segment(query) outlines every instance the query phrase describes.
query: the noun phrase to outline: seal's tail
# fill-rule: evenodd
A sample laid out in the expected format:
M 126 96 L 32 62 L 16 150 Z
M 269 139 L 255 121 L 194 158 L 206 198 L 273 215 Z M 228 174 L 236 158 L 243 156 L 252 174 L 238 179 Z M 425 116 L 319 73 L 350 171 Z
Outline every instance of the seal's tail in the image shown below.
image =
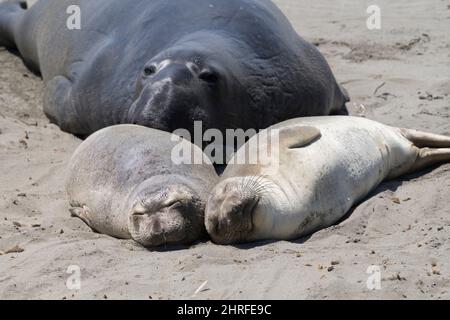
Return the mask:
M 450 162 L 450 137 L 442 135 L 435 134 L 408 129 L 400 129 L 401 134 L 414 144 L 419 149 L 418 156 L 413 166 L 410 171 L 412 172 L 416 171 L 441 163 Z
M 0 2 L 0 47 L 16 48 L 16 45 L 14 37 L 14 26 L 18 21 L 20 16 L 27 8 L 27 3 L 24 1 L 17 1 L 15 0 L 13 1 Z

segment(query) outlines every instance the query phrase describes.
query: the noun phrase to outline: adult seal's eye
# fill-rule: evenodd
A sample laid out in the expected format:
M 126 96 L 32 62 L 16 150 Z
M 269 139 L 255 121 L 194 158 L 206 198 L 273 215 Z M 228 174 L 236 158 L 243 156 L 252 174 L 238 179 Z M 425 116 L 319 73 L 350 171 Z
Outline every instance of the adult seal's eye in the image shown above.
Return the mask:
M 149 67 L 145 67 L 143 72 L 144 72 L 145 77 L 146 76 L 150 76 L 155 74 L 156 72 L 156 67 L 154 66 L 147 66 Z
M 218 80 L 219 82 L 219 77 L 217 73 L 214 72 L 209 70 L 204 70 L 206 71 L 202 71 L 199 75 L 199 79 L 209 84 L 217 84 Z

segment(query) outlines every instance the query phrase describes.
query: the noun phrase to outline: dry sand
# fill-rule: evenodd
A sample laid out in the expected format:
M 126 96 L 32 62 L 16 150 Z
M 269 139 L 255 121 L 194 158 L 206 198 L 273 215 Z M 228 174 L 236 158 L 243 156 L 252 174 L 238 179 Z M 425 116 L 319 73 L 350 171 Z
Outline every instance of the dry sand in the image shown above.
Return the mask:
M 148 251 L 129 241 L 118 240 L 91 232 L 81 221 L 70 218 L 67 201 L 63 186 L 65 165 L 80 141 L 49 123 L 42 111 L 41 101 L 43 86 L 41 80 L 30 73 L 18 58 L 0 48 L 0 251 L 25 251 L 0 255 L 0 299 L 84 299 L 99 298 L 164 299 L 168 298 L 223 299 L 273 298 L 278 299 L 414 299 L 450 299 L 450 164 L 419 174 L 383 184 L 342 223 L 298 242 L 280 242 L 232 247 L 217 246 L 208 242 L 177 250 Z M 382 11 L 382 30 L 370 31 L 366 28 L 366 7 L 373 2 L 342 0 L 314 1 L 280 0 L 276 1 L 287 14 L 300 34 L 317 45 L 327 58 L 337 77 L 348 89 L 353 99 L 349 106 L 353 115 L 361 115 L 392 125 L 408 127 L 450 135 L 450 15 L 449 2 L 440 0 L 376 1 Z M 72 264 L 81 268 L 81 289 L 72 291 L 66 287 L 67 269 Z M 381 290 L 367 290 L 367 269 L 370 265 L 379 266 L 381 271 Z M 208 281 L 201 291 L 193 297 L 195 291 L 204 281 Z

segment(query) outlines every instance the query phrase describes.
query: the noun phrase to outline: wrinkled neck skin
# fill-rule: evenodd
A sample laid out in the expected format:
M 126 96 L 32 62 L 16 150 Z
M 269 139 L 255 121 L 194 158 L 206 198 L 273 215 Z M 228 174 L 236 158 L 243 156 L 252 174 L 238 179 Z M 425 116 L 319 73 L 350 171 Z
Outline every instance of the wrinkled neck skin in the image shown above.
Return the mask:
M 264 191 L 259 191 L 260 199 L 257 207 L 254 212 L 252 220 L 253 224 L 253 228 L 246 241 L 277 240 L 285 240 L 285 235 L 290 233 L 297 228 L 293 223 L 293 219 L 297 219 L 297 215 L 293 208 L 297 207 L 295 202 L 299 201 L 300 195 L 294 195 L 290 188 L 286 188 L 287 180 L 274 176 L 260 176 L 251 178 L 258 181 L 258 184 L 254 187 Z M 251 177 L 246 177 L 242 179 L 248 179 Z
M 275 174 L 269 170 L 259 170 L 252 172 L 246 172 L 244 165 L 244 170 L 236 169 L 228 172 L 227 176 L 231 179 L 234 177 L 241 177 L 240 185 L 244 186 L 248 193 L 258 196 L 259 202 L 252 215 L 252 231 L 246 234 L 239 242 L 248 242 L 270 240 L 292 240 L 310 234 L 316 230 L 321 222 L 314 214 L 318 212 L 319 206 L 315 205 L 313 187 L 307 185 L 301 186 L 296 182 L 291 180 L 288 172 L 277 171 Z

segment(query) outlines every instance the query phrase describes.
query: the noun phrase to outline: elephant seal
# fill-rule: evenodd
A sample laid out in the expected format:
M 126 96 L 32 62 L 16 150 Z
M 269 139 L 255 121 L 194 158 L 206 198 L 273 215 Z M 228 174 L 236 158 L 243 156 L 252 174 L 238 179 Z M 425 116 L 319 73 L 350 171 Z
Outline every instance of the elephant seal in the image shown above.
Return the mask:
M 279 158 L 279 167 L 273 170 L 271 164 L 229 165 L 219 183 L 214 189 L 207 203 L 205 215 L 206 228 L 213 240 L 219 244 L 227 244 L 265 240 L 290 240 L 302 237 L 337 223 L 354 205 L 365 197 L 385 179 L 392 179 L 424 168 L 440 162 L 450 161 L 450 137 L 391 127 L 362 118 L 344 117 L 313 117 L 291 120 L 272 127 L 279 137 L 279 148 L 275 150 L 271 144 L 260 143 L 251 145 L 246 149 L 242 147 L 235 156 L 243 152 L 255 153 L 262 148 L 267 148 Z
M 76 150 L 69 163 L 66 186 L 70 201 L 72 215 L 80 218 L 96 232 L 124 239 L 133 239 L 147 248 L 168 244 L 189 244 L 206 234 L 204 223 L 204 207 L 208 193 L 218 180 L 213 165 L 205 163 L 200 165 L 175 164 L 172 160 L 171 151 L 178 144 L 171 134 L 153 129 L 131 125 L 120 125 L 101 130 L 91 136 Z M 203 155 L 202 150 L 183 139 L 182 144 L 189 144 L 193 153 Z
M 179 128 L 192 130 L 194 120 L 203 122 L 204 129 L 262 129 L 284 120 L 303 116 L 326 115 L 345 112 L 346 94 L 337 83 L 325 59 L 313 45 L 300 38 L 282 12 L 270 0 L 133 0 L 40 0 L 28 9 L 23 2 L 11 1 L 0 4 L 0 45 L 17 48 L 28 66 L 41 74 L 45 83 L 44 110 L 48 117 L 65 131 L 81 136 L 88 135 L 102 128 L 117 124 L 136 124 L 171 132 Z M 70 30 L 67 23 L 77 18 L 79 12 L 80 29 Z

